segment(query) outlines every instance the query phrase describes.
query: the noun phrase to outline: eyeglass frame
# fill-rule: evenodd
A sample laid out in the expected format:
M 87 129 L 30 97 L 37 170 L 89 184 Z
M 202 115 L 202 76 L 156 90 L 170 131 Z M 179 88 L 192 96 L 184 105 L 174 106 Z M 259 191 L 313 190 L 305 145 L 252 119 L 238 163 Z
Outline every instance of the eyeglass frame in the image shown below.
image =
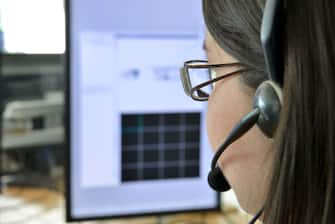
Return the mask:
M 193 100 L 198 101 L 208 101 L 209 97 L 209 96 L 205 97 L 201 97 L 196 95 L 195 92 L 200 91 L 202 91 L 201 88 L 221 80 L 228 77 L 250 71 L 250 69 L 243 68 L 220 76 L 215 78 L 199 84 L 193 87 L 192 86 L 189 72 L 187 71 L 190 69 L 209 69 L 214 68 L 235 67 L 246 67 L 241 63 L 237 63 L 239 62 L 234 63 L 218 64 L 209 64 L 207 60 L 191 60 L 184 62 L 184 66 L 180 69 L 180 74 L 184 90 L 187 96 L 190 96 Z M 206 63 L 204 64 L 192 65 L 192 63 Z

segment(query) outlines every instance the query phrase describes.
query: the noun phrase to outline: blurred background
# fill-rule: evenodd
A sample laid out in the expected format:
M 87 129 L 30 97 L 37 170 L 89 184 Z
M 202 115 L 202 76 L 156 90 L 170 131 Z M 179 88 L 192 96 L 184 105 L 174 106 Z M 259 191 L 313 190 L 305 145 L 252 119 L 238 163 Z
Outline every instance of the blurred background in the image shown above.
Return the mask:
M 64 141 L 65 112 L 64 107 L 65 73 L 65 13 L 63 0 L 0 0 L 0 110 L 1 114 L 0 127 L 0 224 L 19 223 L 65 223 L 65 183 L 64 170 L 66 159 L 66 149 Z M 127 221 L 117 220 L 103 222 L 114 223 L 132 222 L 137 223 L 245 223 L 248 219 L 240 210 L 231 191 L 223 197 L 225 206 L 222 212 L 197 213 L 190 215 L 183 214 L 174 216 L 135 218 Z
M 64 149 L 64 64 L 65 42 L 65 17 L 64 4 L 62 0 L 31 0 L 27 1 L 17 0 L 0 0 L 0 49 L 1 53 L 0 62 L 0 109 L 1 113 L 0 146 L 0 158 L 1 162 L 0 177 L 0 223 L 62 223 L 64 219 L 62 212 L 53 212 L 52 218 L 43 219 L 41 215 L 52 208 L 63 204 L 63 197 L 58 197 L 64 193 Z M 53 218 L 58 217 L 52 222 L 46 221 Z
M 64 122 L 64 68 L 65 36 L 65 22 L 64 3 L 59 0 L 50 0 L 46 1 L 36 0 L 23 1 L 17 0 L 0 0 L 0 35 L 1 69 L 1 150 L 2 159 L 1 180 L 2 185 L 10 184 L 41 185 L 55 187 L 51 180 L 60 175 L 64 160 L 63 156 L 64 146 L 64 132 L 63 128 Z

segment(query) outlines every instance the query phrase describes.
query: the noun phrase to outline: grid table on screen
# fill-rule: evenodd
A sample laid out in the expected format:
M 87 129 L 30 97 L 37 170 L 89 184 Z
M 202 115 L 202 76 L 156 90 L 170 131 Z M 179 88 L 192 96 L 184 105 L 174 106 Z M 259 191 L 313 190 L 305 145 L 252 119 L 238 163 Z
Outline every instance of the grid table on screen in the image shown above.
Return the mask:
M 188 178 L 199 177 L 200 163 L 200 113 L 180 113 L 176 114 L 122 114 L 122 182 L 149 180 L 184 178 Z

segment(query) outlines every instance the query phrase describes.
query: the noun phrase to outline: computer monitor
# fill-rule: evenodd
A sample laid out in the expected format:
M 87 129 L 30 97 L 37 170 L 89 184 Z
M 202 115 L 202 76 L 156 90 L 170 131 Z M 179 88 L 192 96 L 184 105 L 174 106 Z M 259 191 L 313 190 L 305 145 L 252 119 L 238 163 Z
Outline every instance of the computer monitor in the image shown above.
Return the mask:
M 219 210 L 219 195 L 208 187 L 207 179 L 212 153 L 206 136 L 205 113 L 206 104 L 195 102 L 185 95 L 179 77 L 179 69 L 185 60 L 194 59 L 201 59 L 205 57 L 202 47 L 205 31 L 202 17 L 201 0 L 69 0 L 67 4 L 67 61 L 68 67 L 67 110 L 69 122 L 67 137 L 69 148 L 68 152 L 67 187 L 67 220 L 80 220 L 158 214 L 192 211 Z

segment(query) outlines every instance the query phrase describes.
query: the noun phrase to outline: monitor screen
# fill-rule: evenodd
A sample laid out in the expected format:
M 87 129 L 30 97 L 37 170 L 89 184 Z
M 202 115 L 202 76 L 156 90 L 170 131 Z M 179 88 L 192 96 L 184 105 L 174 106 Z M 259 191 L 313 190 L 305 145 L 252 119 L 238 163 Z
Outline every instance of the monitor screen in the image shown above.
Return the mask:
M 206 135 L 205 114 L 206 104 L 195 102 L 185 95 L 180 81 L 179 70 L 185 60 L 206 58 L 202 46 L 205 31 L 202 17 L 201 0 L 72 0 L 67 2 L 68 33 L 68 98 L 67 102 L 69 122 L 68 133 L 69 149 L 67 209 L 67 217 L 70 221 L 97 218 L 131 216 L 164 213 L 219 209 L 219 195 L 210 189 L 207 183 L 207 176 L 212 155 Z

